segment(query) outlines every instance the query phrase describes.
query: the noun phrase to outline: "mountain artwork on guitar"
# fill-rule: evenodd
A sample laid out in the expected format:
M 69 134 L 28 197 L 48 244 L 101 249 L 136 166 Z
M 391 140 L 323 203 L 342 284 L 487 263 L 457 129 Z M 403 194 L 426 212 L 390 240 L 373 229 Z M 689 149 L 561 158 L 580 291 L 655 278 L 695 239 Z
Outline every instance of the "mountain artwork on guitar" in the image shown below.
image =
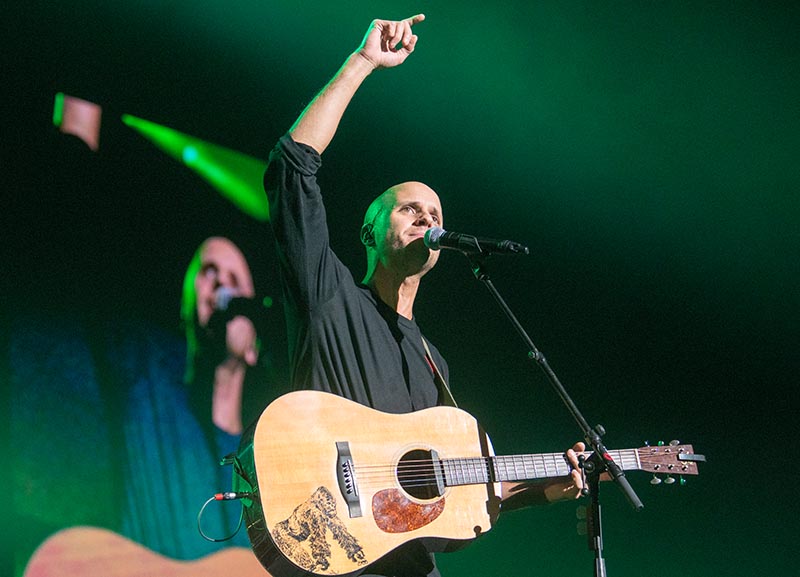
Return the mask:
M 454 545 L 465 544 L 491 528 L 500 510 L 500 482 L 543 479 L 568 475 L 571 468 L 562 453 L 495 456 L 489 439 L 471 415 L 453 407 L 436 407 L 401 415 L 384 413 L 328 393 L 313 391 L 300 391 L 287 394 L 272 402 L 243 438 L 234 468 L 234 490 L 245 493 L 244 513 L 253 550 L 264 567 L 275 577 L 299 577 L 315 575 L 355 575 L 397 547 L 413 539 L 442 538 Z M 667 445 L 609 452 L 623 470 L 638 470 L 679 475 L 698 475 L 697 461 L 705 460 L 688 445 Z

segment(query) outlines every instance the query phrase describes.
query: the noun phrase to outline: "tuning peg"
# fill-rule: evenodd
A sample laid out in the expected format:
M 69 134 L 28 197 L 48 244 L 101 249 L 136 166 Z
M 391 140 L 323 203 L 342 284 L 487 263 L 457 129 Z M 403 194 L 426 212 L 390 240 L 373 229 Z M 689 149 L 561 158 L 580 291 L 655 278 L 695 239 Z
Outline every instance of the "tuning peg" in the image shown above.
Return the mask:
M 655 474 L 651 480 L 650 479 L 650 484 L 655 485 L 661 484 L 662 482 L 662 480 L 658 477 Z
M 666 484 L 670 484 L 670 485 L 675 483 L 675 478 L 671 477 L 673 476 L 668 476 L 664 479 L 664 483 Z

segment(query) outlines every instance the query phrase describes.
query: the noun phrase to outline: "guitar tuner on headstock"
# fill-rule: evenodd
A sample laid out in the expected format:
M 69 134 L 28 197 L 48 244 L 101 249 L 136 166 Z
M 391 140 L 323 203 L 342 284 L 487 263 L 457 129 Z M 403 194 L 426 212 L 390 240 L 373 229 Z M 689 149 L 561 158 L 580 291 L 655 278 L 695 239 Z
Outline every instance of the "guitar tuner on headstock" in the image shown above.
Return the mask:
M 679 445 L 681 441 L 675 440 L 671 440 L 668 445 L 674 446 Z M 658 441 L 656 445 L 656 446 L 660 447 L 665 445 L 666 443 L 663 441 Z M 644 441 L 645 446 L 650 446 L 650 442 L 648 441 Z
M 668 485 L 676 483 L 676 479 L 670 475 L 668 475 L 663 479 L 655 475 L 654 475 L 650 482 L 651 485 L 658 485 L 663 483 Z M 687 482 L 685 478 L 681 475 L 677 480 L 678 484 L 681 486 L 685 486 Z
M 638 450 L 641 469 L 652 473 L 667 474 L 666 478 L 662 480 L 651 480 L 652 484 L 666 483 L 671 484 L 675 482 L 672 474 L 685 475 L 695 475 L 699 473 L 696 463 L 705 461 L 705 456 L 695 454 L 691 445 L 681 445 L 679 441 L 673 440 L 667 444 L 660 442 L 655 446 L 647 445 Z
M 662 484 L 670 485 L 675 483 L 675 478 L 670 475 L 665 476 L 663 479 L 655 475 L 654 475 L 649 484 L 656 485 Z

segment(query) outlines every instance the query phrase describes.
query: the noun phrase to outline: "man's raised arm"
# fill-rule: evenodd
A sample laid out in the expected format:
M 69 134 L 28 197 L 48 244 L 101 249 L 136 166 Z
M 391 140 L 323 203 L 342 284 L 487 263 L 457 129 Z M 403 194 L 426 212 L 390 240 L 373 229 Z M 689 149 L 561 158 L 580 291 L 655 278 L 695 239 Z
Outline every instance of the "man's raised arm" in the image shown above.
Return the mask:
M 400 21 L 373 20 L 359 48 L 349 56 L 343 65 L 332 79 L 317 95 L 306 108 L 292 127 L 289 133 L 295 141 L 310 146 L 322 154 L 333 138 L 343 115 L 353 96 L 367 76 L 376 69 L 393 67 L 402 64 L 415 48 L 417 37 L 412 31 L 412 27 L 425 19 L 423 13 Z

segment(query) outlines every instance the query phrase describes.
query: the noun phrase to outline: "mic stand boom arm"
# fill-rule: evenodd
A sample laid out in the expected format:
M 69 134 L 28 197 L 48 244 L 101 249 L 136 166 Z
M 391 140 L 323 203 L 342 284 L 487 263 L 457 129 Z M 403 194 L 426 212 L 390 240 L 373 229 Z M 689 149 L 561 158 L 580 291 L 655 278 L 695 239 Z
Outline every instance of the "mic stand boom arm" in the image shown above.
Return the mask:
M 528 348 L 528 359 L 536 362 L 543 371 L 558 395 L 580 427 L 584 439 L 593 452 L 593 456 L 582 464 L 587 475 L 592 496 L 590 510 L 587 516 L 590 548 L 595 551 L 595 577 L 605 577 L 605 568 L 602 553 L 602 529 L 600 521 L 600 507 L 598 499 L 599 485 L 598 481 L 601 473 L 606 472 L 618 486 L 636 511 L 643 509 L 643 504 L 630 485 L 623 471 L 610 455 L 602 440 L 605 431 L 602 426 L 591 427 L 583 416 L 542 353 L 536 347 L 525 330 L 492 282 L 485 268 L 484 260 L 491 253 L 465 254 L 469 260 L 475 277 L 486 286 L 525 343 Z

